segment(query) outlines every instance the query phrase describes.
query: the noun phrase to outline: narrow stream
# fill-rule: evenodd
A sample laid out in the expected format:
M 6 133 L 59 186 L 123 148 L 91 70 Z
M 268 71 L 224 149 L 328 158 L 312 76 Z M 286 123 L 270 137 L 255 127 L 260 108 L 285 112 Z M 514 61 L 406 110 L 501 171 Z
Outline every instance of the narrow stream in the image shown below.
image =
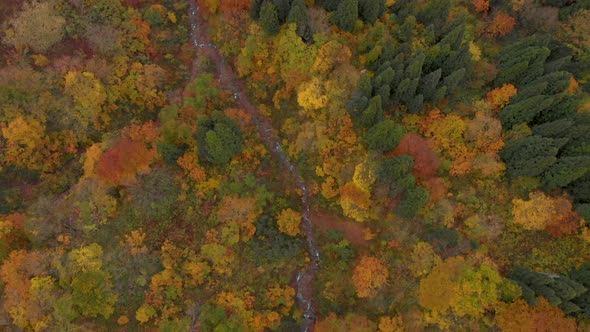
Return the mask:
M 207 34 L 206 23 L 201 17 L 198 5 L 195 0 L 189 0 L 190 38 L 198 56 L 204 55 L 209 57 L 216 63 L 217 76 L 222 86 L 231 91 L 237 104 L 250 114 L 262 140 L 275 158 L 281 162 L 285 170 L 291 174 L 297 186 L 301 192 L 302 214 L 302 221 L 301 228 L 306 238 L 307 250 L 311 260 L 297 276 L 297 302 L 303 313 L 302 331 L 313 331 L 316 317 L 316 309 L 312 297 L 313 293 L 312 284 L 320 264 L 320 256 L 313 230 L 310 214 L 310 197 L 307 187 L 296 166 L 287 157 L 278 138 L 275 134 L 268 118 L 261 114 L 257 108 L 252 104 L 247 96 L 244 83 L 236 76 L 233 70 L 226 62 L 215 45 L 210 42 Z M 195 59 L 192 66 L 191 73 L 192 78 L 197 77 L 197 64 Z

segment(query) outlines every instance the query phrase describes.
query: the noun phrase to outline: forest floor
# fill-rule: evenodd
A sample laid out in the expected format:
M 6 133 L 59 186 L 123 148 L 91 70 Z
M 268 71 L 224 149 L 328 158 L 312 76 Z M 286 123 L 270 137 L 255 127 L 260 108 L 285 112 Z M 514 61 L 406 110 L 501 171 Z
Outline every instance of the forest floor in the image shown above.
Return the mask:
M 351 243 L 355 245 L 366 247 L 369 244 L 365 237 L 365 233 L 367 229 L 357 222 L 342 217 L 317 210 L 313 210 L 310 215 L 314 225 L 320 231 L 324 233 L 331 230 L 335 230 L 343 233 L 344 237 Z

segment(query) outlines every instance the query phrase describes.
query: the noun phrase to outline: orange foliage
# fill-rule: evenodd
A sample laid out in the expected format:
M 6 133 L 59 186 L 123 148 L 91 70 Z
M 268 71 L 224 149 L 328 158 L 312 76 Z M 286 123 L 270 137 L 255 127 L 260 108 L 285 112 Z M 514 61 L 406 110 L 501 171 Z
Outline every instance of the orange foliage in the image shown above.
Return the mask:
M 221 0 L 220 5 L 220 9 L 224 16 L 229 19 L 235 17 L 238 13 L 243 12 L 247 12 L 250 8 L 251 4 L 251 0 Z
M 509 103 L 511 97 L 515 96 L 518 92 L 517 88 L 513 85 L 508 83 L 509 84 L 505 84 L 501 87 L 496 88 L 487 93 L 486 97 L 486 101 L 498 109 L 501 109 Z
M 354 182 L 349 182 L 340 189 L 340 203 L 345 215 L 354 219 L 359 222 L 365 221 L 368 217 L 368 210 L 371 206 L 370 193 L 360 188 Z
M 185 170 L 185 173 L 189 178 L 198 183 L 204 181 L 206 177 L 205 169 L 199 166 L 197 153 L 187 151 L 186 153 L 177 160 L 178 165 Z
M 96 166 L 96 172 L 99 177 L 105 181 L 116 185 L 125 184 L 131 182 L 137 174 L 148 171 L 151 163 L 157 155 L 156 149 L 148 149 L 144 143 L 122 138 L 112 148 L 104 153 L 100 158 Z
M 448 194 L 448 187 L 443 178 L 437 177 L 433 177 L 421 182 L 421 185 L 427 189 L 430 193 L 429 200 L 431 202 L 436 202 L 446 198 Z
M 514 28 L 516 24 L 516 20 L 512 16 L 507 13 L 503 11 L 498 11 L 494 16 L 494 17 L 488 26 L 487 29 L 488 34 L 495 36 L 502 36 L 506 35 L 511 32 Z
M 143 142 L 148 143 L 152 143 L 156 141 L 158 137 L 159 133 L 159 129 L 153 121 L 149 121 L 142 124 L 133 124 L 129 126 L 122 129 L 122 136 L 128 138 L 133 141 Z
M 501 303 L 497 306 L 496 311 L 495 321 L 497 325 L 502 331 L 507 332 L 534 331 L 539 332 L 550 332 L 554 331 L 569 332 L 576 331 L 576 323 L 574 319 L 566 317 L 560 309 L 549 304 L 542 296 L 537 299 L 537 305 L 529 305 L 524 300 L 519 299 L 512 303 Z
M 358 298 L 371 297 L 376 295 L 378 290 L 386 283 L 388 275 L 388 270 L 379 259 L 369 256 L 363 256 L 355 267 L 353 273 L 352 279 Z
M 490 8 L 490 4 L 489 0 L 473 0 L 472 3 L 475 8 L 476 12 L 482 13 L 486 14 L 489 10 Z
M 414 133 L 407 133 L 402 138 L 398 146 L 393 151 L 393 155 L 408 155 L 414 158 L 414 163 L 412 173 L 413 175 L 420 179 L 427 179 L 431 178 L 435 175 L 440 162 L 438 157 L 428 144 L 427 140 L 419 135 Z

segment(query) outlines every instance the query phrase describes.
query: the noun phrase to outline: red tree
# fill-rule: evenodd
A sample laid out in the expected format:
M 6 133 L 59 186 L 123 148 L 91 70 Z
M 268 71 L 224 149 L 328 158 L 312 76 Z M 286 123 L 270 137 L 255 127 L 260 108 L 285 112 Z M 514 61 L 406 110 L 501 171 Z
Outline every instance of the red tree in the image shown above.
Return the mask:
M 434 176 L 439 165 L 440 161 L 438 157 L 428 144 L 426 139 L 415 133 L 407 133 L 402 138 L 398 146 L 393 151 L 393 155 L 408 155 L 414 158 L 414 165 L 411 173 L 418 178 L 424 180 Z

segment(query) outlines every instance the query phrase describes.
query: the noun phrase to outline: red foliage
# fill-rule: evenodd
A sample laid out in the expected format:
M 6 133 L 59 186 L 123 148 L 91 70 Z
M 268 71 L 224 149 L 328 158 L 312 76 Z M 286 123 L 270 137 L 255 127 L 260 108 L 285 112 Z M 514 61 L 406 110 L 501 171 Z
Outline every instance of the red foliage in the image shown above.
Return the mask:
M 486 14 L 489 10 L 490 6 L 490 1 L 488 0 L 473 0 L 472 3 L 475 8 L 475 11 L 478 12 Z
M 109 150 L 104 153 L 99 160 L 96 167 L 96 173 L 102 179 L 113 184 L 122 184 L 131 181 L 140 172 L 147 170 L 157 153 L 155 149 L 148 149 L 144 143 L 130 140 L 125 138 L 120 140 Z
M 430 147 L 426 139 L 415 133 L 407 133 L 402 138 L 398 146 L 393 151 L 393 155 L 408 155 L 414 158 L 414 163 L 412 171 L 413 175 L 422 180 L 432 178 L 436 173 L 436 171 L 440 163 L 439 159 L 435 152 Z

